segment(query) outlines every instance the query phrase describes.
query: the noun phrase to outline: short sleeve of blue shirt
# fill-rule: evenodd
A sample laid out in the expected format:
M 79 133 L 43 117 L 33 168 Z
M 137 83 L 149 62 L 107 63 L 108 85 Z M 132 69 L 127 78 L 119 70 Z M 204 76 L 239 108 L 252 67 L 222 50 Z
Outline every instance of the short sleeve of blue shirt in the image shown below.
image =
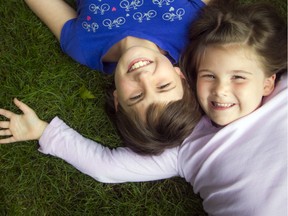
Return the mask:
M 78 37 L 77 30 L 76 22 L 77 18 L 73 19 L 72 19 L 66 22 L 63 27 L 61 32 L 60 43 L 61 48 L 64 53 L 66 53 L 73 59 L 77 62 L 84 65 L 87 65 L 85 59 L 84 53 L 82 53 L 81 43 Z

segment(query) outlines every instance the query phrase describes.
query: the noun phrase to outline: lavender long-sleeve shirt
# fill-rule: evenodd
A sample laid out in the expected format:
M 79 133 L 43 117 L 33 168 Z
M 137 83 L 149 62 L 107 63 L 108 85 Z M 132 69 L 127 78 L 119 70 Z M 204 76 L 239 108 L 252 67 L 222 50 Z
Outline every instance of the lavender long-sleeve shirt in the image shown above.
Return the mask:
M 213 126 L 207 117 L 203 117 L 195 129 L 181 146 L 167 150 L 159 156 L 142 156 L 138 155 L 127 148 L 118 148 L 112 150 L 84 137 L 69 127 L 59 118 L 54 118 L 45 131 L 40 140 L 40 151 L 45 154 L 49 154 L 63 159 L 84 173 L 99 181 L 109 183 L 115 183 L 158 180 L 176 176 L 182 177 L 192 185 L 195 193 L 199 193 L 203 199 L 203 205 L 206 212 L 211 215 L 227 216 L 236 215 L 270 216 L 287 215 L 287 93 L 287 77 L 285 76 L 278 84 L 272 95 L 266 98 L 263 105 L 253 113 L 236 121 L 221 129 Z

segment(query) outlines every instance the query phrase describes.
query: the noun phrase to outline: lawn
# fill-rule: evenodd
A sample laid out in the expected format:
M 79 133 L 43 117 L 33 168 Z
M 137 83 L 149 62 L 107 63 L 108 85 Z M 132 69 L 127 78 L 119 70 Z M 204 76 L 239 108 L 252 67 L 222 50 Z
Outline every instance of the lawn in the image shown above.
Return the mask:
M 104 92 L 110 78 L 76 63 L 62 52 L 56 39 L 45 26 L 29 9 L 22 0 L 0 0 L 0 107 L 18 112 L 11 100 L 16 97 L 24 101 L 34 109 L 42 119 L 49 121 L 57 115 L 70 126 L 85 136 L 112 148 L 122 145 L 120 140 L 104 112 Z M 199 196 L 194 194 L 192 187 L 182 179 L 176 178 L 153 182 L 117 184 L 106 184 L 100 183 L 88 176 L 81 173 L 70 165 L 60 159 L 44 155 L 37 151 L 38 145 L 36 141 L 30 141 L 7 145 L 0 145 L 0 215 L 16 216 L 21 215 L 114 215 L 167 215 L 205 215 Z M 286 1 L 278 0 L 273 3 L 279 6 L 286 15 Z M 86 98 L 88 90 L 96 98 Z

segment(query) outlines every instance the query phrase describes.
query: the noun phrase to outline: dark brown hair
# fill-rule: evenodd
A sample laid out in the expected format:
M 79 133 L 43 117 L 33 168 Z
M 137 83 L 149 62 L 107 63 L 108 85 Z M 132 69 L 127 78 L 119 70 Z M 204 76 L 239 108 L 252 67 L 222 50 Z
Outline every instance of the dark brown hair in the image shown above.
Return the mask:
M 119 134 L 123 141 L 124 145 L 130 148 L 135 152 L 142 155 L 156 155 L 162 153 L 165 149 L 175 147 L 181 145 L 184 140 L 191 132 L 200 119 L 201 115 L 195 95 L 188 86 L 187 82 L 183 79 L 182 83 L 183 83 L 184 94 L 182 99 L 177 101 L 173 101 L 167 104 L 151 104 L 146 111 L 146 117 L 145 121 L 141 120 L 138 113 L 136 111 L 127 113 L 119 104 L 117 112 L 115 111 L 112 93 L 110 89 L 106 102 L 106 111 L 111 120 L 114 124 Z
M 189 38 L 189 43 L 181 58 L 180 65 L 186 76 L 191 87 L 195 88 L 198 66 L 207 46 L 214 45 L 238 44 L 242 44 L 252 48 L 259 57 L 266 72 L 267 76 L 277 74 L 276 82 L 282 73 L 287 73 L 287 26 L 284 19 L 276 9 L 266 3 L 243 4 L 236 0 L 212 0 L 202 11 L 199 18 L 191 26 Z

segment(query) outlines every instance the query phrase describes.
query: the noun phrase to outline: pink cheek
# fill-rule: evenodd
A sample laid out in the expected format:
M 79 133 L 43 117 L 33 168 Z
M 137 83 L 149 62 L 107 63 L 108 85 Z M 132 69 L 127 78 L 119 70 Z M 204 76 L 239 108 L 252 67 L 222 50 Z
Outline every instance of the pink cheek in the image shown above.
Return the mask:
M 202 83 L 198 83 L 196 87 L 197 92 L 201 93 L 206 92 L 207 92 L 208 88 L 208 86 Z

